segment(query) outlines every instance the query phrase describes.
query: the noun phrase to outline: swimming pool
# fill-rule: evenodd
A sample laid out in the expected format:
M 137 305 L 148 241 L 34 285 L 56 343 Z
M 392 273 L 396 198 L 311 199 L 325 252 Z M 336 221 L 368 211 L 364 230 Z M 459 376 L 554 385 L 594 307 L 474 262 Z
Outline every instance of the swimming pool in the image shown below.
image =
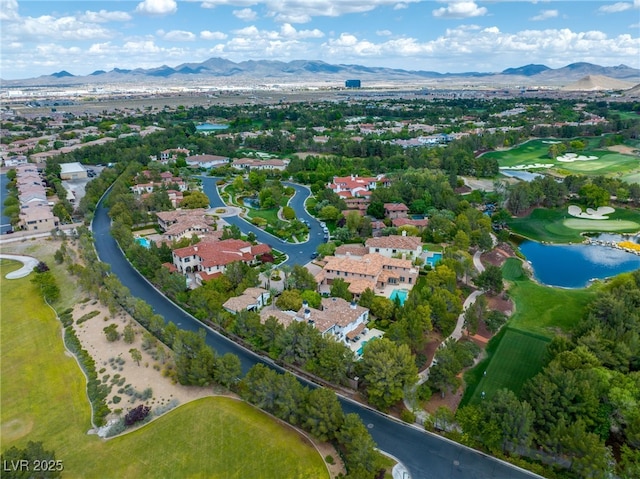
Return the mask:
M 433 267 L 440 261 L 442 257 L 442 253 L 440 252 L 432 252 L 430 256 L 426 258 L 426 264 L 432 267 Z
M 150 249 L 150 242 L 147 238 L 141 237 L 139 238 L 137 238 L 136 241 L 142 246 L 148 249 L 149 247 Z
M 396 300 L 396 297 L 399 301 L 401 306 L 403 306 L 406 299 L 408 295 L 408 290 L 402 289 L 394 289 L 391 294 L 390 297 L 391 302 Z

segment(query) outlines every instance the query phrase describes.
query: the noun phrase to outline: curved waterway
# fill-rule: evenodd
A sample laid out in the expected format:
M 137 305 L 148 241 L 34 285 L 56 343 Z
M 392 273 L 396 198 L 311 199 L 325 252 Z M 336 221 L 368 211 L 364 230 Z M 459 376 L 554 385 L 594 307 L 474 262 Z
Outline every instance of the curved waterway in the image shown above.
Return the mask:
M 609 278 L 624 272 L 629 272 L 640 268 L 640 256 L 607 246 L 582 244 L 570 245 L 556 245 L 544 244 L 532 241 L 524 241 L 519 245 L 520 250 L 532 265 L 535 279 L 544 285 L 569 288 L 580 288 L 588 286 L 592 280 Z M 616 240 L 621 241 L 622 237 Z

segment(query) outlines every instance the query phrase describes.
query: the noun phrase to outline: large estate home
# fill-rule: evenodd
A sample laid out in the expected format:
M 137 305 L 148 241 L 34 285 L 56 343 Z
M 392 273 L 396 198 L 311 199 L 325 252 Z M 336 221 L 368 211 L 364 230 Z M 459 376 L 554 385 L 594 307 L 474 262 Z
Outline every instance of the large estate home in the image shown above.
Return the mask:
M 229 162 L 229 157 L 207 154 L 202 154 L 198 155 L 187 156 L 185 160 L 188 166 L 195 168 L 211 168 L 226 164 Z
M 254 170 L 276 170 L 281 171 L 285 170 L 289 162 L 288 160 L 276 159 L 268 159 L 264 160 L 249 158 L 240 158 L 232 161 L 231 166 L 237 169 L 249 171 Z
M 343 298 L 322 298 L 320 309 L 313 308 L 305 301 L 298 312 L 276 310 L 268 308 L 261 311 L 260 316 L 263 323 L 272 316 L 286 327 L 295 321 L 304 322 L 313 326 L 324 336 L 331 335 L 337 340 L 346 344 L 353 340 L 364 330 L 369 319 L 369 309 L 358 305 L 354 302 L 350 303 Z
M 177 241 L 185 237 L 190 238 L 194 235 L 198 236 L 200 239 L 209 238 L 219 239 L 223 231 L 216 231 L 214 226 L 215 222 L 206 215 L 206 210 L 199 208 L 197 209 L 189 209 L 158 212 L 156 214 L 158 224 L 163 231 L 162 238 L 168 242 Z
M 147 181 L 133 185 L 130 189 L 135 193 L 141 195 L 147 193 L 151 193 L 160 187 L 172 186 L 177 187 L 178 191 L 183 192 L 187 190 L 187 186 L 183 179 L 179 177 L 175 177 L 169 172 L 163 172 L 159 174 L 159 181 Z M 141 175 L 147 178 L 151 178 L 151 174 L 148 170 L 144 170 Z
M 389 296 L 394 288 L 412 289 L 418 277 L 418 269 L 412 265 L 412 261 L 408 259 L 402 259 L 387 257 L 379 253 L 368 253 L 360 257 L 350 256 L 339 257 L 335 256 L 329 256 L 325 258 L 326 263 L 322 271 L 316 275 L 316 279 L 320 293 L 329 293 L 331 285 L 336 278 L 342 279 L 349 284 L 349 291 L 357 297 L 368 288 L 378 294 Z
M 422 248 L 423 244 L 420 237 L 414 236 L 407 236 L 405 232 L 404 234 L 400 235 L 381 236 L 367 239 L 365 245 L 368 249 L 369 253 L 377 253 L 389 258 L 396 257 L 401 257 L 413 259 L 419 256 L 422 252 Z
M 200 284 L 204 281 L 218 276 L 224 273 L 228 264 L 237 261 L 241 261 L 252 266 L 258 261 L 258 257 L 272 250 L 267 244 L 254 245 L 249 242 L 235 239 L 226 240 L 206 240 L 187 247 L 175 249 L 172 254 L 172 261 L 176 271 L 183 274 L 194 273 L 196 284 Z
M 332 183 L 329 183 L 327 187 L 343 198 L 356 197 L 370 197 L 372 190 L 376 189 L 379 185 L 384 187 L 389 186 L 390 182 L 383 174 L 381 174 L 374 177 L 361 177 L 357 175 L 353 175 L 345 177 L 334 177 Z

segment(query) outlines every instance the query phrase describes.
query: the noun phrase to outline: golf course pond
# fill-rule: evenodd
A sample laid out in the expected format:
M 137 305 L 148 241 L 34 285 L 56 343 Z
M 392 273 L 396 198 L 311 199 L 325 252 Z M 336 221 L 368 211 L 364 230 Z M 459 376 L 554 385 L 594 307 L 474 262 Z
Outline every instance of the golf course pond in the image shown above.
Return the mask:
M 545 244 L 534 241 L 526 240 L 520 243 L 519 248 L 531 265 L 533 269 L 534 278 L 541 283 L 550 286 L 569 288 L 579 288 L 586 287 L 593 279 L 603 279 L 615 276 L 624 272 L 629 272 L 640 268 L 640 256 L 614 247 L 597 244 L 577 244 L 559 245 Z M 595 238 L 606 242 L 617 243 L 624 240 L 638 242 L 638 236 L 634 237 L 610 234 Z

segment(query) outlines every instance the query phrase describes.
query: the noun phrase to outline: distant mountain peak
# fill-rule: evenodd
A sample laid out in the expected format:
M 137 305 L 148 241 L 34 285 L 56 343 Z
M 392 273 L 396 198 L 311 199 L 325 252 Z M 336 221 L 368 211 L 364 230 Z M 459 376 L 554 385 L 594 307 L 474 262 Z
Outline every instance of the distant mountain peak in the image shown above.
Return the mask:
M 50 75 L 56 78 L 73 77 L 75 76 L 67 71 L 63 70 L 52 74 Z
M 173 66 L 163 65 L 147 69 L 140 67 L 132 69 L 114 68 L 108 72 L 97 70 L 86 76 L 76 76 L 64 70 L 53 74 L 27 79 L 3 81 L 3 86 L 9 87 L 93 84 L 112 82 L 122 83 L 146 81 L 170 84 L 188 81 L 207 81 L 216 78 L 231 82 L 238 80 L 285 82 L 334 82 L 342 83 L 348 79 L 360 79 L 364 84 L 378 82 L 440 82 L 446 79 L 458 82 L 467 80 L 493 86 L 519 84 L 563 86 L 581 79 L 588 75 L 599 75 L 635 83 L 640 82 L 640 70 L 623 65 L 612 67 L 605 67 L 584 62 L 576 62 L 561 68 L 554 69 L 540 64 L 530 64 L 514 68 L 508 68 L 500 72 L 480 72 L 444 73 L 432 71 L 399 69 L 351 64 L 331 64 L 321 60 L 303 59 L 286 62 L 275 60 L 248 60 L 237 63 L 223 58 L 213 57 L 201 62 L 191 62 Z
M 539 64 L 529 64 L 524 66 L 516 68 L 509 68 L 502 71 L 502 74 L 507 75 L 517 75 L 532 76 L 538 74 L 542 72 L 551 69 L 545 65 Z

